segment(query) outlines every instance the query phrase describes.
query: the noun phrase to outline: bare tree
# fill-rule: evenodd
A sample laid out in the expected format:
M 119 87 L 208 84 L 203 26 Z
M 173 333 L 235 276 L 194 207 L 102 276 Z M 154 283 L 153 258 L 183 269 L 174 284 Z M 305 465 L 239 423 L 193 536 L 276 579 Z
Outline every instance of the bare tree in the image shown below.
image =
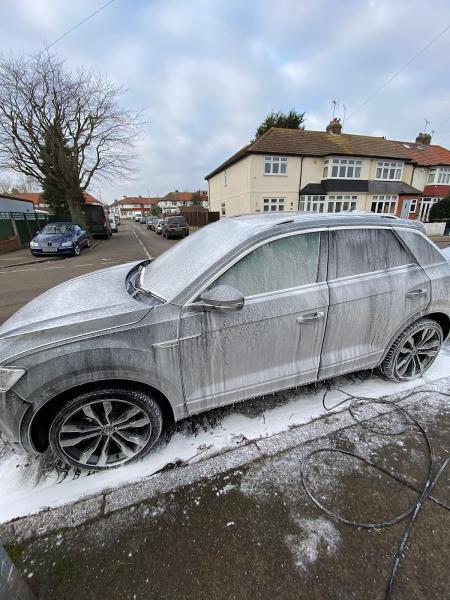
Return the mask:
M 21 177 L 13 176 L 5 174 L 0 175 L 0 194 L 14 195 L 15 193 L 38 192 L 39 190 L 39 186 L 35 180 L 23 176 Z
M 104 76 L 89 70 L 82 70 L 72 73 L 65 70 L 63 62 L 50 54 L 41 54 L 31 60 L 20 57 L 0 58 L 0 166 L 32 178 L 43 186 L 49 183 L 63 192 L 73 220 L 83 223 L 83 193 L 94 179 L 109 180 L 118 177 L 125 177 L 130 174 L 135 156 L 135 142 L 142 126 L 140 114 L 123 108 L 119 101 L 125 90 L 113 84 Z M 49 131 L 53 137 L 52 146 L 54 153 L 51 157 L 47 154 Z

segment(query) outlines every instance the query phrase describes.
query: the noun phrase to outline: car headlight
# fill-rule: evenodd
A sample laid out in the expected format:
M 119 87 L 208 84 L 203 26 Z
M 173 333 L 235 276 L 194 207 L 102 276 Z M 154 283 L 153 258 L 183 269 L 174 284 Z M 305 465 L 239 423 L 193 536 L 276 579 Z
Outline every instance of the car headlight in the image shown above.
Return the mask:
M 38 242 L 32 240 L 30 243 L 30 247 L 33 248 L 39 248 L 40 246 Z
M 26 373 L 26 369 L 14 367 L 0 367 L 0 392 L 5 392 L 12 388 Z
M 66 241 L 61 244 L 62 247 L 71 247 L 73 244 L 73 242 L 71 241 Z

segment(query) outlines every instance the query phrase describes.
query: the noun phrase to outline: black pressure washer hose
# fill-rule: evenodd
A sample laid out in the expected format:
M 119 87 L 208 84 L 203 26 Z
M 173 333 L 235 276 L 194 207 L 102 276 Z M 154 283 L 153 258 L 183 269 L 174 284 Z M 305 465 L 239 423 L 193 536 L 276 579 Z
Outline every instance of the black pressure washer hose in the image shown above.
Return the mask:
M 434 455 L 430 440 L 425 430 L 412 414 L 395 402 L 388 400 L 384 397 L 377 399 L 372 398 L 358 397 L 339 389 L 333 389 L 325 392 L 322 401 L 325 410 L 330 411 L 350 400 L 349 411 L 355 422 L 373 433 L 388 436 L 400 435 L 406 431 L 409 421 L 415 424 L 425 441 L 428 454 L 428 464 L 426 481 L 414 503 L 405 511 L 389 520 L 378 522 L 360 522 L 348 519 L 342 515 L 327 508 L 318 500 L 309 487 L 306 480 L 308 462 L 313 456 L 323 453 L 337 453 L 352 457 L 374 468 L 404 484 L 406 483 L 385 469 L 373 463 L 361 455 L 337 448 L 324 447 L 312 451 L 306 455 L 301 464 L 301 480 L 306 494 L 317 507 L 338 522 L 355 527 L 369 529 L 378 529 L 397 524 L 409 517 L 409 521 L 401 540 L 394 561 L 385 594 L 385 600 L 392 598 L 395 579 L 414 523 L 424 502 L 430 495 L 439 478 L 450 463 L 449 457 L 436 469 Z M 405 427 L 399 431 L 387 432 L 372 426 L 378 417 L 384 417 L 398 411 L 405 422 Z M 327 407 L 325 403 L 326 396 L 332 391 L 336 391 L 345 394 L 346 398 L 331 407 Z M 364 405 L 376 412 L 377 416 L 363 420 L 357 418 L 356 407 Z M 422 389 L 409 394 L 404 400 L 427 392 L 450 398 L 450 394 L 433 390 Z M 394 409 L 388 412 L 379 412 L 374 406 L 381 405 Z M 444 503 L 438 502 L 443 507 L 450 510 Z

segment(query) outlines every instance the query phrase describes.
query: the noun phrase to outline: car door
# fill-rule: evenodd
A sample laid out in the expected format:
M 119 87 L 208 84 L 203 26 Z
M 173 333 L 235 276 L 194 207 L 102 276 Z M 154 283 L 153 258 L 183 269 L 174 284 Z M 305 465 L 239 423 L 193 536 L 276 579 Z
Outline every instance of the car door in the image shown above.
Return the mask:
M 325 271 L 327 250 L 327 235 L 316 231 L 291 234 L 264 242 L 222 269 L 220 275 L 208 285 L 208 289 L 218 285 L 232 286 L 243 294 L 245 302 L 241 310 L 233 312 L 196 312 L 190 304 L 184 307 L 180 321 L 180 352 L 185 399 L 190 413 L 312 381 L 317 378 L 328 305 L 328 290 Z M 196 299 L 201 295 L 199 289 Z
M 330 230 L 328 279 L 330 303 L 319 372 L 320 379 L 338 375 L 344 372 L 373 367 L 378 364 L 393 335 L 412 317 L 420 313 L 430 303 L 430 280 L 411 254 L 398 238 L 391 228 L 376 227 L 368 228 L 349 227 Z

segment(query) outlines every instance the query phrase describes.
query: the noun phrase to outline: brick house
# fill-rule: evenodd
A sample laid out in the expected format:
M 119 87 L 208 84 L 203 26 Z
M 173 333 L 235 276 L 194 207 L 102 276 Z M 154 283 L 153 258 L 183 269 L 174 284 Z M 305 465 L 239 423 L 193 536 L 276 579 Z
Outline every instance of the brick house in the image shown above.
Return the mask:
M 150 215 L 153 208 L 156 207 L 160 199 L 156 197 L 148 197 L 138 196 L 136 197 L 125 197 L 119 200 L 114 201 L 110 206 L 110 210 L 113 212 L 118 212 L 120 217 L 127 219 L 131 218 L 138 213 L 145 215 Z
M 40 210 L 49 211 L 49 206 L 46 204 L 41 202 L 40 192 L 30 192 L 28 193 L 21 193 L 15 194 L 15 197 L 19 199 L 28 200 L 32 201 L 36 209 Z M 86 204 L 103 204 L 89 193 L 84 191 L 83 195 Z
M 199 190 L 195 192 L 181 192 L 177 191 L 170 192 L 158 200 L 158 206 L 162 209 L 163 213 L 177 213 L 182 207 L 191 206 L 196 202 L 203 208 L 208 208 L 209 205 L 208 200 L 208 194 L 206 190 Z
M 397 142 L 408 151 L 414 162 L 412 178 L 412 185 L 422 191 L 420 195 L 414 198 L 409 211 L 409 218 L 427 221 L 430 209 L 437 201 L 448 196 L 450 192 L 450 150 L 438 145 L 431 145 L 431 135 L 421 133 L 417 137 L 415 142 Z M 404 198 L 400 195 L 397 213 L 400 216 Z

